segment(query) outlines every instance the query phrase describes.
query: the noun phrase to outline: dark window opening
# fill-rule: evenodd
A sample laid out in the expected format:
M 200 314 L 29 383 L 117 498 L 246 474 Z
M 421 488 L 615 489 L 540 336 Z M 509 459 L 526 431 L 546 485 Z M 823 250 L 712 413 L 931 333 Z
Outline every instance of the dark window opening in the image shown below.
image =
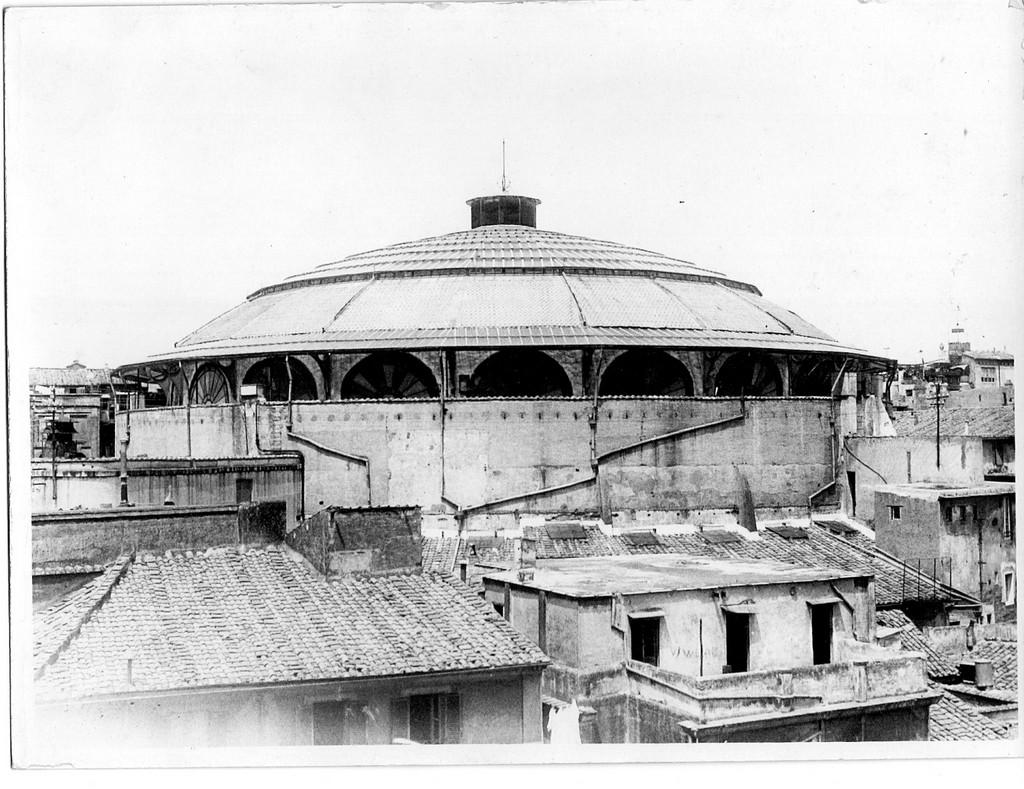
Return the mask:
M 749 615 L 729 612 L 724 612 L 726 635 L 726 664 L 723 668 L 723 673 L 747 672 L 749 667 L 750 626 Z
M 290 399 L 294 401 L 311 401 L 317 399 L 317 388 L 315 379 L 305 365 L 293 358 L 289 358 L 287 365 L 284 357 L 274 357 L 263 361 L 251 367 L 242 380 L 243 385 L 256 385 L 261 395 L 268 401 L 286 401 Z
M 244 478 L 236 479 L 235 485 L 236 493 L 236 503 L 246 503 L 252 501 L 253 483 L 253 479 Z
M 392 705 L 392 724 L 394 736 L 405 738 L 421 744 L 456 744 L 461 742 L 460 700 L 458 694 L 431 694 L 427 695 L 417 695 L 395 700 Z
M 847 471 L 847 481 L 851 504 L 851 516 L 856 516 L 856 472 L 852 471 Z
M 811 615 L 812 643 L 813 661 L 815 665 L 827 664 L 831 662 L 832 656 L 833 624 L 833 614 L 834 604 L 810 605 Z
M 312 705 L 312 745 L 337 745 L 366 744 L 366 715 L 362 705 L 349 702 L 318 702 Z
M 659 662 L 660 646 L 660 635 L 661 617 L 650 617 L 648 618 L 630 618 L 631 658 L 636 661 L 658 666 Z
M 560 364 L 547 354 L 533 349 L 511 349 L 496 352 L 481 362 L 472 375 L 468 394 L 475 396 L 506 397 L 572 397 L 572 384 Z
M 889 513 L 889 518 L 894 521 L 901 520 L 902 510 L 902 505 L 889 505 L 888 509 Z
M 756 397 L 760 396 L 773 397 L 782 395 L 782 381 L 778 366 L 772 358 L 765 354 L 744 351 L 733 354 L 724 364 L 716 377 L 714 395 L 722 397 L 734 397 L 739 396 Z
M 682 362 L 664 351 L 649 349 L 627 351 L 614 359 L 601 377 L 599 392 L 600 396 L 668 396 L 683 397 L 693 395 L 693 383 L 689 372 Z

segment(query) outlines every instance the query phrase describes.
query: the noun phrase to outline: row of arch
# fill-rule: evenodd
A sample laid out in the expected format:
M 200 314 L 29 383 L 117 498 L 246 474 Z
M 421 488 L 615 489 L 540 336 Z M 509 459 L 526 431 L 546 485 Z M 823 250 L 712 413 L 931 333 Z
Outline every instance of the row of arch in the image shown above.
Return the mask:
M 487 397 L 572 397 L 573 385 L 563 367 L 553 357 L 537 349 L 505 349 L 484 358 L 465 382 L 463 394 Z M 413 354 L 400 351 L 382 351 L 368 354 L 353 366 L 342 379 L 339 395 L 341 399 L 378 399 L 437 398 L 440 388 L 432 369 Z M 695 389 L 690 371 L 680 359 L 660 349 L 630 349 L 616 356 L 599 377 L 598 396 L 693 396 Z M 782 396 L 783 380 L 779 365 L 768 353 L 741 350 L 728 357 L 716 372 L 712 389 L 706 393 L 717 396 Z M 245 374 L 242 385 L 255 385 L 263 397 L 272 401 L 318 400 L 316 381 L 307 367 L 295 358 L 273 357 L 253 365 Z M 824 396 L 830 394 L 836 369 L 835 361 L 828 357 L 808 359 L 794 367 L 789 376 L 789 394 L 796 396 Z M 196 370 L 189 385 L 190 403 L 207 404 L 230 402 L 232 388 L 223 367 L 208 363 Z

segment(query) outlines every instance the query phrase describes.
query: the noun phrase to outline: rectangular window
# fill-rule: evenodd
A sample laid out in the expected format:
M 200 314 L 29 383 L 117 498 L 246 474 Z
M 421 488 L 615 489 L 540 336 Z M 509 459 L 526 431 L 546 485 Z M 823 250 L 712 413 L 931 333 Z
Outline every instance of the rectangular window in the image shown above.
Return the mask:
M 831 663 L 832 656 L 833 620 L 834 604 L 810 605 L 811 619 L 813 665 L 819 665 Z
M 1007 606 L 1013 606 L 1015 603 L 1016 590 L 1015 589 L 1015 570 L 1011 569 L 1003 570 L 1003 603 Z
M 245 503 L 252 502 L 253 480 L 248 478 L 238 478 L 235 485 L 236 491 L 236 503 Z
M 394 699 L 391 706 L 392 740 L 408 740 L 421 744 L 457 744 L 461 742 L 461 724 L 460 701 L 457 693 L 415 695 Z
M 654 617 L 634 618 L 630 617 L 629 619 L 632 660 L 656 666 L 659 665 L 661 617 Z
M 996 381 L 996 368 L 984 366 L 981 369 L 981 378 L 982 382 L 992 383 Z
M 343 701 L 316 702 L 312 706 L 312 745 L 337 745 L 366 744 L 366 715 L 362 704 Z
M 723 673 L 748 672 L 749 664 L 750 629 L 749 624 L 750 615 L 730 612 L 724 612 L 726 636 L 726 664 L 723 668 Z
M 901 520 L 902 509 L 902 505 L 889 505 L 888 509 L 889 515 L 890 520 L 894 521 Z

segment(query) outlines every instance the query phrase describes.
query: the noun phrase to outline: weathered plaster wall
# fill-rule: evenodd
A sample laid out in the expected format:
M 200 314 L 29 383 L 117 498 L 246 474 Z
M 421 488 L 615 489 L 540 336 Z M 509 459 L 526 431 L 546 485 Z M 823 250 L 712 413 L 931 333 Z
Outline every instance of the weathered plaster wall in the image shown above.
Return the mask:
M 809 601 L 834 596 L 833 583 L 854 607 L 853 611 L 840 602 L 833 606 L 833 661 L 849 658 L 844 640 L 869 642 L 873 636 L 871 586 L 858 588 L 854 579 L 838 579 L 834 581 L 727 588 L 724 597 L 712 598 L 710 590 L 626 596 L 621 630 L 613 626 L 611 599 L 573 600 L 547 594 L 546 607 L 547 654 L 559 662 L 586 671 L 600 670 L 629 658 L 628 612 L 659 608 L 665 614 L 661 625 L 659 666 L 667 670 L 694 676 L 719 675 L 726 660 L 726 633 L 721 604 L 752 599 L 757 613 L 751 617 L 749 671 L 760 671 L 813 665 Z M 511 588 L 512 626 L 536 642 L 538 630 L 538 596 L 534 590 Z
M 938 574 L 941 579 L 993 606 L 996 621 L 1016 621 L 1016 606 L 1005 604 L 1002 587 L 1002 573 L 1004 565 L 1015 562 L 1015 541 L 1004 538 L 1004 526 L 1009 513 L 1006 500 L 999 496 L 970 497 L 936 501 L 880 491 L 875 493 L 876 505 L 876 540 L 879 547 L 914 565 L 919 558 L 928 569 L 932 557 L 949 563 L 941 566 Z M 972 514 L 964 521 L 950 515 L 952 505 L 973 507 Z M 900 521 L 891 520 L 888 509 L 892 505 L 902 506 Z
M 130 459 L 128 470 L 128 501 L 137 506 L 161 506 L 168 498 L 177 505 L 216 505 L 237 503 L 237 481 L 246 479 L 252 483 L 251 501 L 281 500 L 287 502 L 289 523 L 294 523 L 301 511 L 302 457 L 292 456 L 210 459 Z M 32 512 L 45 512 L 75 508 L 92 509 L 116 506 L 120 503 L 120 463 L 118 459 L 90 460 L 57 463 L 57 500 L 53 499 L 53 468 L 48 464 L 34 464 L 32 471 Z
M 759 509 L 804 508 L 808 495 L 831 480 L 830 401 L 810 398 L 747 400 L 745 419 L 606 457 L 600 468 L 600 486 L 593 482 L 591 439 L 598 456 L 644 439 L 738 415 L 742 407 L 739 399 L 603 399 L 591 430 L 592 403 L 584 399 L 540 400 L 449 400 L 442 428 L 440 401 L 345 402 L 194 408 L 189 420 L 183 408 L 133 412 L 130 456 L 184 453 L 189 432 L 194 453 L 219 454 L 282 450 L 299 451 L 305 457 L 307 511 L 325 506 L 400 505 L 440 506 L 442 498 L 467 508 L 570 483 L 580 483 L 571 489 L 490 506 L 492 512 L 556 511 L 563 508 L 613 511 L 666 510 L 678 519 L 691 513 L 728 512 L 737 506 L 736 469 L 746 476 Z
M 838 476 L 843 509 L 853 514 L 847 471 L 855 472 L 856 518 L 871 524 L 876 516 L 874 492 L 880 485 L 913 482 L 941 482 L 966 485 L 984 482 L 984 463 L 981 439 L 971 437 L 944 437 L 940 443 L 940 466 L 936 466 L 935 438 L 883 437 L 849 437 L 846 442 L 850 452 L 842 452 L 844 468 Z
M 418 693 L 459 693 L 462 719 L 462 744 L 479 744 L 536 742 L 541 741 L 539 671 L 523 673 L 508 671 L 479 676 L 441 676 L 381 683 L 345 682 L 216 693 L 193 692 L 128 702 L 111 702 L 41 708 L 37 714 L 38 733 L 47 732 L 42 740 L 57 748 L 71 741 L 83 744 L 117 742 L 122 746 L 164 746 L 170 741 L 181 747 L 283 745 L 312 745 L 311 704 L 322 701 L 350 701 L 365 707 L 372 713 L 367 724 L 366 744 L 388 744 L 391 740 L 391 699 Z

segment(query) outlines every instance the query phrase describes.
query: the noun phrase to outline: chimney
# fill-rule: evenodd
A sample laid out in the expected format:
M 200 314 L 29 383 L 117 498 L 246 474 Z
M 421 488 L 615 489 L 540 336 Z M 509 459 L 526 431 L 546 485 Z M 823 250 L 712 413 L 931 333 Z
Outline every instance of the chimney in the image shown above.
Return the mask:
M 520 541 L 520 556 L 518 576 L 520 581 L 533 581 L 536 565 L 536 540 L 523 537 Z
M 542 201 L 530 197 L 501 194 L 473 198 L 467 201 L 471 209 L 471 228 L 494 225 L 515 225 L 536 228 L 536 207 Z
M 994 670 L 991 660 L 976 659 L 974 663 L 974 682 L 976 687 L 983 690 L 991 686 L 994 682 Z

